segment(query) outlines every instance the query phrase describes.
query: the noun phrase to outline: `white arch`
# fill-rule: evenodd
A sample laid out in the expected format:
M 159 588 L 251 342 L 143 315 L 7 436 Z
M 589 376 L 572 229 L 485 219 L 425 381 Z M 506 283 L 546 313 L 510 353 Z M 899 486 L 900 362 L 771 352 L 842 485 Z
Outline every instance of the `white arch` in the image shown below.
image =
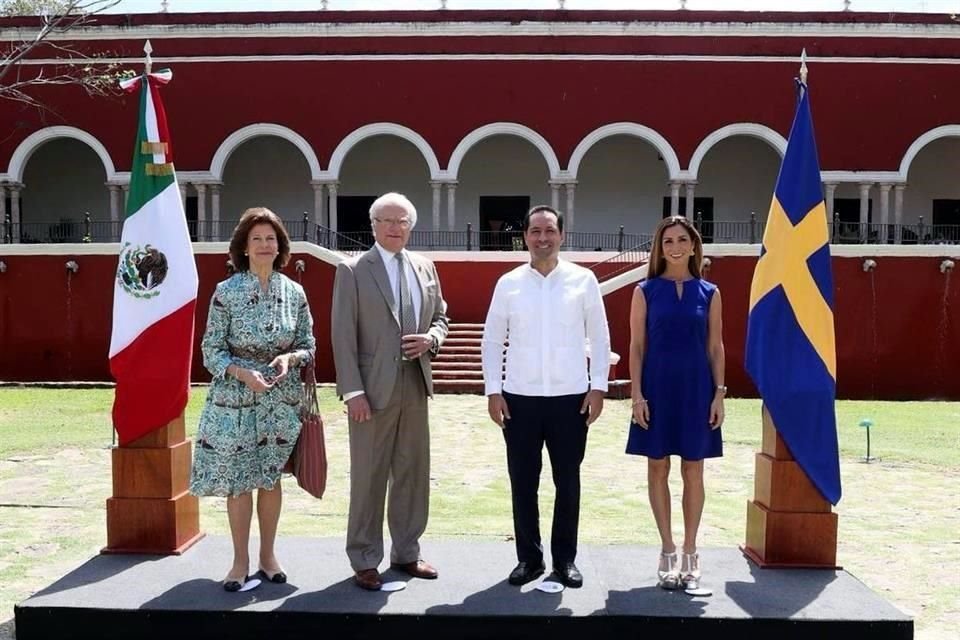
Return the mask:
M 927 145 L 937 139 L 947 137 L 960 137 L 960 124 L 953 124 L 940 126 L 928 131 L 917 138 L 910 146 L 907 150 L 901 162 L 899 170 L 899 180 L 906 183 L 910 166 L 918 153 Z
M 234 132 L 223 141 L 215 153 L 211 163 L 210 172 L 216 180 L 222 181 L 226 163 L 232 153 L 243 143 L 253 138 L 261 136 L 275 136 L 287 140 L 297 147 L 307 161 L 310 169 L 311 180 L 319 180 L 321 172 L 320 164 L 312 147 L 302 136 L 285 126 L 268 123 L 259 123 L 246 126 Z
M 447 169 L 448 177 L 453 180 L 457 179 L 460 166 L 466 153 L 475 145 L 486 138 L 497 135 L 512 135 L 525 139 L 534 145 L 540 152 L 547 164 L 551 180 L 559 179 L 561 170 L 556 154 L 547 140 L 533 129 L 517 123 L 505 122 L 498 122 L 482 126 L 471 132 L 461 140 L 451 155 Z
M 786 139 L 774 130 L 764 125 L 756 123 L 735 123 L 720 128 L 711 133 L 702 140 L 692 155 L 688 170 L 691 179 L 697 179 L 700 166 L 707 152 L 717 143 L 727 138 L 739 135 L 744 135 L 760 139 L 766 142 L 779 153 L 782 159 L 785 153 L 787 144 Z
M 627 135 L 639 138 L 648 142 L 655 147 L 667 166 L 669 179 L 676 179 L 680 170 L 678 158 L 672 147 L 666 139 L 656 131 L 641 124 L 630 122 L 619 122 L 601 126 L 584 137 L 574 150 L 569 161 L 567 172 L 572 179 L 576 179 L 581 162 L 586 154 L 595 144 L 608 137 L 620 135 Z
M 116 172 L 112 159 L 104 146 L 97 138 L 83 130 L 69 126 L 52 126 L 34 132 L 22 141 L 11 156 L 8 172 L 9 178 L 16 182 L 22 182 L 24 169 L 29 159 L 36 150 L 45 143 L 54 139 L 67 137 L 78 140 L 90 147 L 101 160 L 106 174 L 106 181 L 110 182 L 116 180 Z
M 421 135 L 409 128 L 395 123 L 382 122 L 362 126 L 347 135 L 337 146 L 331 155 L 329 167 L 327 172 L 331 179 L 337 180 L 344 161 L 350 150 L 365 139 L 380 135 L 392 135 L 403 139 L 413 144 L 421 153 L 428 166 L 431 180 L 438 180 L 442 177 L 438 160 L 435 153 L 429 144 Z

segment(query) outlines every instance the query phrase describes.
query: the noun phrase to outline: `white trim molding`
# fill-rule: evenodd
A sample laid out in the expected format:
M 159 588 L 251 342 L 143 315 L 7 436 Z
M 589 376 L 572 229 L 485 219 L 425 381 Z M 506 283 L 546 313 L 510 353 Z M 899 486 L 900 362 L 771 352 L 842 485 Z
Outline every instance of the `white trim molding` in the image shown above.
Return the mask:
M 106 175 L 106 182 L 116 182 L 117 174 L 112 160 L 105 146 L 93 135 L 81 129 L 69 126 L 50 126 L 32 133 L 19 144 L 11 156 L 7 173 L 8 179 L 17 182 L 22 182 L 25 166 L 35 151 L 46 142 L 60 138 L 72 138 L 84 143 L 94 151 L 102 162 Z
M 951 124 L 937 127 L 919 136 L 910 146 L 904 155 L 899 168 L 899 181 L 906 182 L 910 166 L 918 153 L 928 144 L 938 139 L 946 137 L 960 137 L 960 124 Z
M 756 123 L 734 123 L 720 128 L 712 132 L 702 140 L 692 155 L 687 172 L 691 180 L 697 180 L 700 166 L 705 156 L 714 145 L 727 138 L 741 135 L 756 138 L 767 142 L 783 158 L 787 145 L 787 140 L 776 131 L 764 125 Z
M 388 135 L 398 137 L 413 144 L 420 152 L 428 166 L 431 180 L 436 181 L 440 180 L 442 172 L 436 154 L 426 139 L 414 130 L 399 124 L 387 122 L 380 122 L 362 126 L 347 135 L 337 146 L 331 155 L 328 171 L 319 179 L 326 180 L 339 180 L 339 175 L 344 161 L 350 150 L 365 139 L 382 135 Z
M 451 154 L 446 173 L 445 180 L 457 180 L 460 166 L 467 152 L 478 143 L 487 138 L 498 135 L 510 135 L 519 137 L 528 141 L 538 149 L 548 165 L 550 180 L 561 180 L 561 169 L 555 152 L 547 140 L 541 135 L 532 129 L 521 124 L 509 122 L 498 122 L 485 125 L 476 129 L 463 138 Z
M 234 132 L 221 143 L 214 155 L 211 164 L 210 171 L 215 181 L 222 182 L 226 163 L 232 153 L 242 144 L 253 138 L 263 136 L 275 136 L 287 140 L 299 149 L 308 163 L 312 180 L 319 180 L 322 172 L 316 155 L 310 144 L 300 135 L 294 131 L 284 126 L 270 123 L 259 123 L 246 126 Z
M 586 154 L 595 144 L 608 137 L 620 135 L 626 135 L 639 138 L 651 144 L 658 152 L 666 165 L 669 180 L 676 180 L 680 173 L 679 161 L 675 151 L 667 140 L 659 133 L 653 129 L 641 124 L 632 122 L 618 122 L 601 126 L 584 137 L 576 147 L 571 155 L 567 170 L 567 174 L 571 180 L 576 180 L 581 162 Z
M 50 40 L 159 40 L 175 38 L 226 39 L 270 38 L 433 37 L 552 37 L 561 36 L 608 37 L 615 36 L 638 37 L 664 36 L 679 37 L 766 37 L 810 40 L 820 38 L 889 38 L 952 39 L 959 37 L 955 25 L 926 23 L 860 23 L 852 21 L 818 22 L 801 20 L 778 22 L 762 21 L 763 12 L 743 12 L 743 19 L 736 21 L 687 21 L 651 20 L 646 16 L 636 16 L 631 12 L 610 12 L 615 19 L 591 22 L 581 21 L 546 21 L 529 19 L 529 14 L 516 19 L 511 11 L 503 11 L 504 19 L 495 21 L 409 21 L 374 19 L 362 22 L 305 21 L 246 24 L 150 24 L 134 27 L 115 25 L 88 26 L 72 29 L 67 33 L 50 35 Z M 34 38 L 39 30 L 28 28 L 0 28 L 0 41 L 20 41 Z M 796 14 L 801 18 L 816 14 Z

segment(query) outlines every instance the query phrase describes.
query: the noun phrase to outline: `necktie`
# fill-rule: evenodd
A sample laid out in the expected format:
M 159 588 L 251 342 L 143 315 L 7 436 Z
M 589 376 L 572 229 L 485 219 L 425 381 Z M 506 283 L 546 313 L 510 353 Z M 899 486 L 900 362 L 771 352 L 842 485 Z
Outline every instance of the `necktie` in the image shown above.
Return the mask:
M 399 311 L 402 335 L 416 334 L 417 330 L 417 323 L 415 317 L 413 303 L 410 295 L 409 286 L 405 270 L 405 263 L 404 256 L 401 252 L 396 254 L 398 266 L 399 296 Z

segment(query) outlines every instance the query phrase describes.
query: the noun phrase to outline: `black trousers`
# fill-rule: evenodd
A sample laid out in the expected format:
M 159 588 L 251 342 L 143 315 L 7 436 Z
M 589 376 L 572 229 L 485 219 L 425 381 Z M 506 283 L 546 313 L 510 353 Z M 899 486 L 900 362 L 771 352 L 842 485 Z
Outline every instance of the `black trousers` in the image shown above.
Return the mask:
M 551 555 L 554 566 L 576 560 L 580 499 L 580 466 L 584 456 L 587 437 L 586 415 L 579 414 L 585 394 L 550 397 L 521 396 L 504 392 L 511 419 L 505 422 L 504 436 L 506 444 L 508 468 L 511 483 L 513 514 L 517 556 L 519 561 L 537 564 L 543 560 L 539 523 L 538 491 L 542 465 L 542 450 L 545 443 L 550 458 L 556 490 L 551 539 Z

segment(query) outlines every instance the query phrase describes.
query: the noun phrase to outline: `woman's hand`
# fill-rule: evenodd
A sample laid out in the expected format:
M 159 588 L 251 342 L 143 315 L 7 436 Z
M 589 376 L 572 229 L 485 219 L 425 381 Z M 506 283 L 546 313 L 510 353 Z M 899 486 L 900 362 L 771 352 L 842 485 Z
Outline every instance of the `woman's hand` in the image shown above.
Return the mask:
M 722 425 L 725 416 L 724 403 L 724 398 L 722 394 L 717 394 L 712 401 L 710 411 L 710 419 L 709 423 L 712 431 L 718 428 Z
M 237 379 L 246 385 L 247 388 L 256 393 L 263 393 L 273 387 L 273 381 L 269 381 L 263 377 L 261 373 L 252 369 L 241 369 L 237 373 Z
M 278 382 L 285 378 L 291 367 L 293 358 L 294 358 L 293 354 L 280 354 L 268 365 L 278 373 L 273 377 L 272 382 Z
M 645 398 L 640 397 L 633 400 L 632 413 L 633 420 L 640 426 L 645 429 L 649 429 L 649 406 Z

